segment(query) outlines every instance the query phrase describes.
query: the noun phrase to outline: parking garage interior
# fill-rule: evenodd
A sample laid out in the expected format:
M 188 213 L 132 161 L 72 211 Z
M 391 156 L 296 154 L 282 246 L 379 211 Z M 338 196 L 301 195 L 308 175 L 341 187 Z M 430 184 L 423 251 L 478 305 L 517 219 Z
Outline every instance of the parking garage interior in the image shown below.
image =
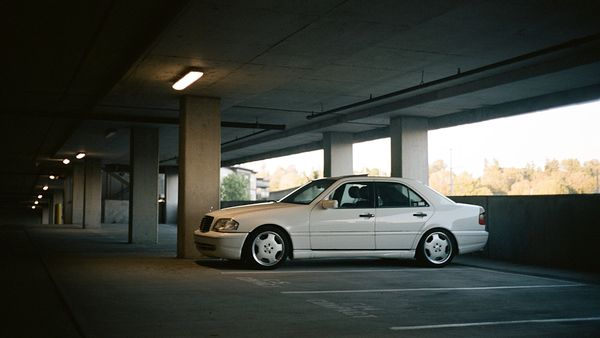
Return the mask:
M 324 176 L 352 175 L 352 143 L 390 137 L 391 175 L 428 182 L 427 131 L 600 99 L 600 30 L 596 17 L 600 4 L 593 1 L 329 1 L 93 1 L 2 5 L 6 62 L 0 124 L 5 153 L 0 168 L 0 250 L 3 308 L 0 337 L 283 336 L 516 336 L 597 336 L 600 331 L 600 265 L 596 259 L 600 195 L 516 196 L 451 196 L 457 201 L 485 206 L 488 213 L 489 243 L 482 253 L 460 257 L 445 269 L 425 269 L 412 262 L 374 259 L 291 261 L 278 271 L 256 272 L 236 263 L 200 257 L 191 235 L 205 213 L 220 208 L 219 185 L 221 167 L 323 148 Z M 182 91 L 171 86 L 190 70 L 204 75 Z M 107 211 L 125 215 L 124 222 L 105 223 Z M 118 203 L 106 203 L 108 196 L 121 194 Z M 163 196 L 159 194 L 158 177 L 165 179 Z

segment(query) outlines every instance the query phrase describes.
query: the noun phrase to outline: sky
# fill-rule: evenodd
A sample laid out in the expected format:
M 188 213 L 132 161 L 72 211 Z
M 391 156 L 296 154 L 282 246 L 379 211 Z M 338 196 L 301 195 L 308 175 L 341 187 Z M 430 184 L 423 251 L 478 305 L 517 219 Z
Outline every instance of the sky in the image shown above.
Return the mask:
M 457 173 L 467 172 L 477 177 L 481 176 L 485 160 L 498 160 L 501 167 L 524 167 L 530 163 L 542 168 L 548 159 L 560 160 L 574 158 L 583 162 L 600 158 L 600 100 L 590 103 L 568 106 L 506 118 L 429 131 L 428 138 L 429 164 L 441 159 Z M 354 170 L 358 171 L 364 168 L 379 168 L 386 173 L 390 173 L 390 139 L 386 138 L 367 142 L 357 143 L 353 145 L 354 161 Z M 309 173 L 313 170 L 322 170 L 323 160 L 323 150 L 309 152 L 261 161 L 246 163 L 240 166 L 259 171 L 264 167 L 271 172 L 278 167 L 285 168 L 292 164 L 301 172 Z

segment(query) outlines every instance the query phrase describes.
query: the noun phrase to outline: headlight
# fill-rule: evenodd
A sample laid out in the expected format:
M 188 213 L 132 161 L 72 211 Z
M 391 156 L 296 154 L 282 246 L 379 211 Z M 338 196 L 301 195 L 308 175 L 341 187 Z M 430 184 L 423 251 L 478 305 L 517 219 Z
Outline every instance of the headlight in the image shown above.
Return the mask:
M 225 218 L 221 219 L 218 219 L 213 228 L 214 231 L 223 232 L 234 231 L 238 229 L 239 223 L 236 221 L 230 218 Z

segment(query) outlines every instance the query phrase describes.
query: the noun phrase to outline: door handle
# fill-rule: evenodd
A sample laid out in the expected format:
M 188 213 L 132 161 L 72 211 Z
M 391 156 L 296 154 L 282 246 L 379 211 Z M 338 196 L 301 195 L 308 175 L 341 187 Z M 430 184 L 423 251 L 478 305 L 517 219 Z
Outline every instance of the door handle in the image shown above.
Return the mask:
M 374 217 L 374 214 L 368 213 L 364 213 L 366 214 L 360 214 L 359 217 L 370 218 Z
M 428 215 L 422 212 L 420 212 L 418 213 L 413 214 L 413 216 L 420 217 L 425 217 Z

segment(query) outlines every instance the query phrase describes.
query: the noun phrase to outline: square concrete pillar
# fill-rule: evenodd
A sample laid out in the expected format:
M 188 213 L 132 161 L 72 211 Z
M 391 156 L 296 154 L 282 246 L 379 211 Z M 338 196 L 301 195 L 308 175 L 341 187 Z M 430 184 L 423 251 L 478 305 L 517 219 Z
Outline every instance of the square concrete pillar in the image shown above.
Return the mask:
M 165 191 L 166 207 L 166 213 L 165 222 L 168 224 L 177 224 L 178 202 L 178 192 L 179 173 L 177 167 L 165 167 L 165 173 L 166 187 Z
M 428 162 L 428 119 L 416 117 L 399 117 L 391 120 L 390 128 L 391 148 L 391 176 L 409 178 L 415 179 L 425 184 L 428 184 L 428 173 L 429 169 Z
M 208 212 L 220 208 L 220 165 L 221 161 L 220 100 L 215 98 L 184 96 L 180 102 L 179 157 L 179 183 L 178 228 L 177 257 L 182 258 L 196 258 L 201 256 L 195 248 L 193 233 L 198 227 L 203 216 Z
M 73 216 L 73 186 L 72 182 L 73 178 L 70 176 L 63 178 L 64 190 L 63 216 L 64 224 L 72 224 L 73 222 L 72 216 Z
M 83 228 L 98 228 L 101 226 L 102 208 L 102 181 L 101 160 L 94 158 L 85 158 L 85 176 L 84 197 Z
M 154 244 L 158 242 L 158 184 L 159 162 L 159 134 L 157 128 L 149 128 L 135 127 L 131 129 L 130 154 L 131 171 L 130 182 L 129 225 L 129 243 L 141 243 Z
M 80 224 L 83 226 L 84 211 L 85 173 L 85 168 L 83 163 L 74 163 L 73 166 L 72 182 L 71 207 L 71 224 Z
M 348 175 L 353 174 L 353 135 L 350 133 L 344 133 L 328 132 L 323 134 L 324 164 L 324 177 L 330 177 Z

